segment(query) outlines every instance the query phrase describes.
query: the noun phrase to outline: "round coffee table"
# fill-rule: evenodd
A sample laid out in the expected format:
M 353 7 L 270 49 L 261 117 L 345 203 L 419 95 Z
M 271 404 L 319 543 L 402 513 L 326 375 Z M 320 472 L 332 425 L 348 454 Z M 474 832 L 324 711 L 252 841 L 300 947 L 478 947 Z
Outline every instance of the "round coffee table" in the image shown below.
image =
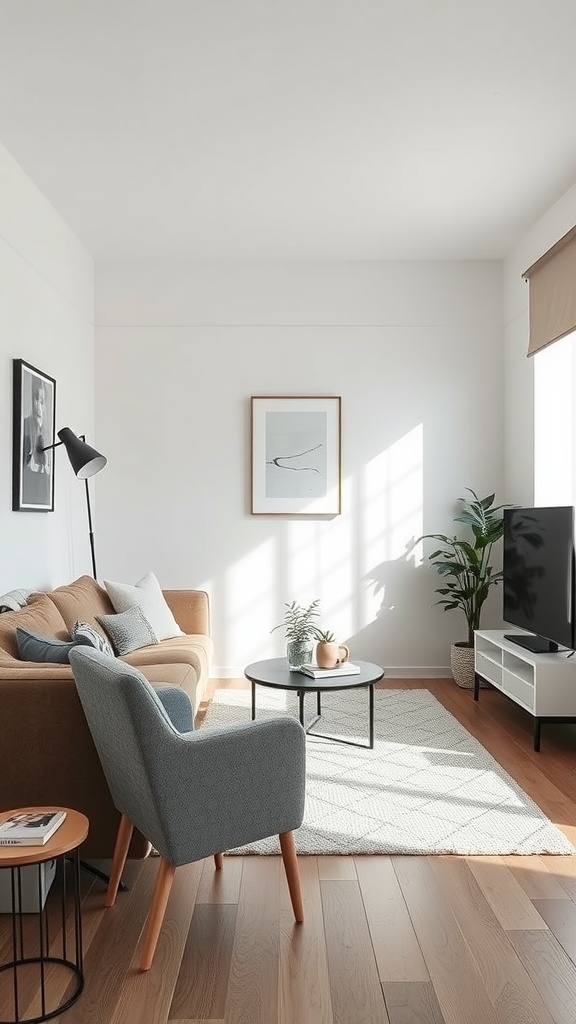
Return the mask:
M 285 657 L 254 662 L 246 667 L 245 676 L 251 681 L 252 711 L 252 720 L 256 718 L 256 684 L 270 688 L 296 691 L 299 699 L 299 719 L 306 732 L 312 735 L 355 746 L 367 746 L 353 741 L 310 731 L 321 717 L 321 693 L 326 692 L 367 687 L 369 692 L 369 749 L 374 747 L 374 684 L 384 677 L 385 669 L 377 665 L 362 661 L 354 661 L 360 668 L 360 672 L 355 674 L 327 676 L 322 679 L 315 679 L 298 671 L 289 671 Z M 304 718 L 304 699 L 307 693 L 317 693 L 317 712 L 314 718 L 305 725 Z

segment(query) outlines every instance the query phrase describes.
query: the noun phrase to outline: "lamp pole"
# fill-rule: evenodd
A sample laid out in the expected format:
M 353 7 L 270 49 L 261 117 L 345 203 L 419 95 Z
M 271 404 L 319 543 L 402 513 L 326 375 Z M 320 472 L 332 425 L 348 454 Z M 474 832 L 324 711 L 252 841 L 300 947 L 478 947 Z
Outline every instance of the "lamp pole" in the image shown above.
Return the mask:
M 76 435 L 66 427 L 58 432 L 60 440 L 41 449 L 43 451 L 56 448 L 61 445 L 65 446 L 75 475 L 84 480 L 88 519 L 90 548 L 93 578 L 97 580 L 97 573 L 95 553 L 95 546 L 88 481 L 89 477 L 99 472 L 106 464 L 107 459 L 86 443 L 85 435 Z

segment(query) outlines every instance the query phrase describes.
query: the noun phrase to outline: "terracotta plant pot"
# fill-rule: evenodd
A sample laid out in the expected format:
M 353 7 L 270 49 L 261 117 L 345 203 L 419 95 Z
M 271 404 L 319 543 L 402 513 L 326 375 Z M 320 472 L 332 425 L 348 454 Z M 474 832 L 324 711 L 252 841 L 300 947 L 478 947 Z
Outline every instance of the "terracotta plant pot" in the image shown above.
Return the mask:
M 349 650 L 347 646 L 336 642 L 319 641 L 317 645 L 316 650 L 316 662 L 319 668 L 333 668 L 345 661 L 349 659 Z

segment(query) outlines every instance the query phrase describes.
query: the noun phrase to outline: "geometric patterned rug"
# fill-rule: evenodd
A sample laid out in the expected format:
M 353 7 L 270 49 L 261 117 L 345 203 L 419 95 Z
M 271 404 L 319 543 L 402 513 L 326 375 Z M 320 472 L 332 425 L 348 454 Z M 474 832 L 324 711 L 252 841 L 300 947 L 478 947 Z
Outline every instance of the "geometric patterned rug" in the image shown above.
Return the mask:
M 306 804 L 304 822 L 295 833 L 297 853 L 306 855 L 347 854 L 452 854 L 483 855 L 575 853 L 572 844 L 484 748 L 427 690 L 375 690 L 375 749 L 349 746 L 307 734 Z M 322 719 L 314 728 L 347 739 L 368 743 L 368 690 L 364 689 L 322 694 Z M 217 690 L 201 728 L 250 720 L 250 690 Z M 257 687 L 257 718 L 298 715 L 295 693 Z M 227 853 L 279 854 L 276 836 Z M 316 699 L 310 694 L 305 712 L 313 713 Z

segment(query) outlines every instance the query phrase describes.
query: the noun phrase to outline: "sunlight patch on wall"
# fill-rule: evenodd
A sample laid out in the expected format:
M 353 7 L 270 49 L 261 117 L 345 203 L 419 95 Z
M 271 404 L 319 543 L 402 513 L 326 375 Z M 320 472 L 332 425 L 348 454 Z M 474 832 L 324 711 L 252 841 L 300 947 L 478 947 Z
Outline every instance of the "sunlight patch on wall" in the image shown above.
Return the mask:
M 569 505 L 576 504 L 575 482 L 576 476 L 574 463 L 576 455 L 575 433 L 576 427 L 576 359 L 574 354 L 576 331 L 534 355 L 534 505 L 546 506 Z
M 270 644 L 269 630 L 275 621 L 268 625 L 274 613 L 275 600 L 274 583 L 276 577 L 275 540 L 270 538 L 226 569 L 224 593 L 225 597 L 226 647 L 236 664 L 243 665 L 270 655 L 266 650 Z
M 403 561 L 410 557 L 415 539 L 421 535 L 423 528 L 423 425 L 421 423 L 365 465 L 363 473 L 360 508 L 362 523 L 360 557 L 362 576 L 375 582 L 376 586 L 364 593 L 361 611 L 361 626 L 375 619 L 381 604 L 384 583 L 386 563 Z
M 318 621 L 320 628 L 330 629 L 340 637 L 349 633 L 350 607 L 353 587 L 352 572 L 352 540 L 350 516 L 342 515 L 329 520 L 307 522 L 302 520 L 289 523 L 287 543 L 288 564 L 287 583 L 290 598 L 306 604 L 319 597 L 321 615 Z

